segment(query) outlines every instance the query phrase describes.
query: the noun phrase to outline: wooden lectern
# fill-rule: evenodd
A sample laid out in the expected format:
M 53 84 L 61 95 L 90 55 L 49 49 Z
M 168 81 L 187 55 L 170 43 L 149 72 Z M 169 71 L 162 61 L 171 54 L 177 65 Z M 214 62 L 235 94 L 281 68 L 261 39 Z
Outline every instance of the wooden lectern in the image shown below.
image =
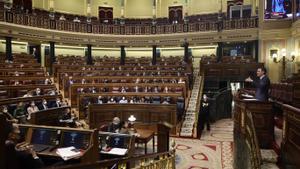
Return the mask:
M 158 153 L 163 152 L 169 151 L 169 133 L 170 131 L 173 127 L 174 126 L 169 123 L 165 122 L 161 122 L 157 124 L 157 151 Z

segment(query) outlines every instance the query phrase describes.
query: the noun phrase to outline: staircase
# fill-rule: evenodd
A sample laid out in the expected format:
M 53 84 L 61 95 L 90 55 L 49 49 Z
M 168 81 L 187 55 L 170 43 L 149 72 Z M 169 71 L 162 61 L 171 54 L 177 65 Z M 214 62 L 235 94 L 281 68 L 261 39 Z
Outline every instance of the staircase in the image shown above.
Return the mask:
M 180 136 L 185 137 L 196 137 L 194 133 L 193 132 L 197 125 L 197 120 L 199 109 L 200 98 L 203 87 L 203 77 L 199 75 L 199 69 L 194 69 L 194 73 L 193 71 L 195 81 L 192 89 L 191 96 L 189 101 L 187 110 L 183 119 L 183 122 L 181 127 Z

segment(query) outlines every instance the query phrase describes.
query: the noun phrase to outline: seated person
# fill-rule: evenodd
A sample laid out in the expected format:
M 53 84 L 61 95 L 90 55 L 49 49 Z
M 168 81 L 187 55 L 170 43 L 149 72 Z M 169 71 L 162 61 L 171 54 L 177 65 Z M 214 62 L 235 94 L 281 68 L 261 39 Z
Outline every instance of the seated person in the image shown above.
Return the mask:
M 68 108 L 63 112 L 63 115 L 59 117 L 59 121 L 63 126 L 76 127 L 75 120 L 76 120 L 76 116 L 72 115 L 71 110 L 72 109 Z
M 22 96 L 24 97 L 33 97 L 32 92 L 33 91 L 29 91 L 24 95 Z
M 183 78 L 180 78 L 178 82 L 179 83 L 184 83 L 186 82 L 181 79 Z
M 61 15 L 59 19 L 61 21 L 65 21 L 67 19 L 63 16 L 65 15 Z
M 51 90 L 46 94 L 51 95 L 56 95 L 60 92 L 56 91 L 56 89 L 53 89 Z
M 61 98 L 56 98 L 56 101 L 51 104 L 51 108 L 58 107 L 62 107 L 62 105 L 60 99 Z
M 51 85 L 52 83 L 51 79 L 47 79 L 49 78 L 45 79 L 44 84 L 47 85 Z
M 37 155 L 32 146 L 25 142 L 21 143 L 18 143 L 20 136 L 20 131 L 17 125 L 15 124 L 11 124 L 11 128 L 10 126 L 8 132 L 8 135 L 4 136 L 6 137 L 5 148 L 5 154 L 9 157 L 5 159 L 5 165 L 6 169 L 36 169 L 41 168 L 44 166 L 43 162 Z
M 129 134 L 128 122 L 126 121 L 121 121 L 120 124 L 119 133 L 122 134 Z
M 6 118 L 7 121 L 11 123 L 16 123 L 19 121 L 13 117 L 8 111 L 8 110 L 7 106 L 3 106 L 1 111 L 0 114 L 3 114 Z
M 109 103 L 116 103 L 115 99 L 112 97 L 106 102 Z
M 121 100 L 119 102 L 120 104 L 124 104 L 128 103 L 128 100 L 123 96 Z
M 80 23 L 81 22 L 78 17 L 75 17 L 73 20 L 73 22 Z
M 121 89 L 120 93 L 121 92 L 122 93 L 126 93 L 126 91 L 125 87 L 122 86 Z
M 107 131 L 110 132 L 119 132 L 120 124 L 120 118 L 118 117 L 114 117 L 112 123 L 109 124 L 108 129 Z
M 39 111 L 38 107 L 36 106 L 34 101 L 31 101 L 30 105 L 27 109 L 28 117 L 27 115 L 27 120 L 30 120 L 31 118 L 31 114 L 35 112 Z
M 161 103 L 164 104 L 170 104 L 170 101 L 169 103 L 168 99 L 165 98 L 163 102 Z
M 14 110 L 13 114 L 14 118 L 16 118 L 19 122 L 20 123 L 24 124 L 25 122 L 26 124 L 26 113 L 25 109 L 24 104 L 23 102 L 19 102 L 16 109 Z
M 39 110 L 44 110 L 48 109 L 47 99 L 46 101 L 46 99 L 42 99 L 42 101 L 38 106 Z
M 98 104 L 103 104 L 103 100 L 102 96 L 98 96 L 97 103 Z
M 33 94 L 33 96 L 38 96 L 42 95 L 41 90 L 40 88 L 36 88 Z

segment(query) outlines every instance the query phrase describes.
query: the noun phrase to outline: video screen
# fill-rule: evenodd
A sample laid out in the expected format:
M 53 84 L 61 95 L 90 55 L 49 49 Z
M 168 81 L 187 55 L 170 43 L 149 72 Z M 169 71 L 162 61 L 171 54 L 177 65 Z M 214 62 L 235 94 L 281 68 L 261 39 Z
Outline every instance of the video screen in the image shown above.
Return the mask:
M 265 19 L 279 19 L 288 18 L 292 18 L 292 0 L 265 0 Z
M 49 145 L 55 146 L 57 141 L 58 136 L 57 131 L 58 130 L 48 129 L 33 129 L 32 137 L 31 142 L 31 144 Z
M 109 147 L 116 148 L 126 148 L 125 144 L 124 143 L 125 137 L 114 135 L 116 136 L 111 135 L 109 139 Z
M 68 147 L 73 146 L 78 149 L 87 149 L 89 147 L 90 139 L 90 133 L 86 133 L 75 131 L 65 131 L 64 130 L 63 135 L 62 147 Z

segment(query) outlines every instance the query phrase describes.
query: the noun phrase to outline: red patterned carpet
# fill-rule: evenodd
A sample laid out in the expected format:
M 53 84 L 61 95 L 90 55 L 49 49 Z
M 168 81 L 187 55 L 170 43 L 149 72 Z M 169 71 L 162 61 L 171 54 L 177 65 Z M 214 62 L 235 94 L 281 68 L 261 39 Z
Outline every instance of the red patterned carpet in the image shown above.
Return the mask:
M 211 125 L 211 131 L 203 131 L 202 135 L 200 140 L 198 139 L 176 138 L 172 137 L 176 144 L 176 169 L 233 169 L 232 165 L 233 161 L 233 148 L 233 121 L 230 119 L 223 119 Z M 144 147 L 140 146 L 135 149 L 140 154 L 144 154 Z M 150 141 L 147 146 L 148 152 L 152 152 L 152 141 Z
M 204 131 L 200 140 L 196 139 L 174 138 L 176 145 L 176 168 L 179 169 L 233 169 L 232 164 L 233 158 L 232 153 L 233 123 L 231 119 L 225 119 L 217 122 L 211 126 L 211 132 Z

